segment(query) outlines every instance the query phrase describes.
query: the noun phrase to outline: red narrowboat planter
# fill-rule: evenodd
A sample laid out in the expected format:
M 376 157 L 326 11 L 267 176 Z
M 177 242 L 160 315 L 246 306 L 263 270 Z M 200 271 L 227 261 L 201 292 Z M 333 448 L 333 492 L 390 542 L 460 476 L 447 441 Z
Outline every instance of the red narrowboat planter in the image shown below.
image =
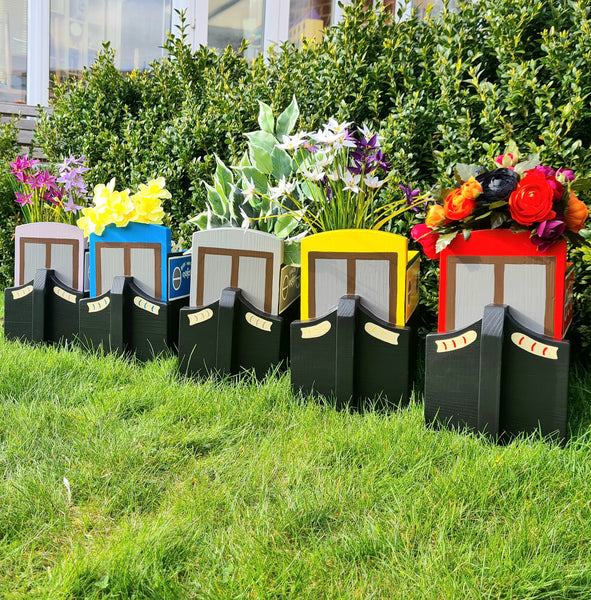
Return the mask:
M 566 260 L 567 248 L 566 241 L 561 239 L 542 254 L 531 241 L 529 232 L 514 233 L 506 229 L 474 231 L 467 241 L 460 234 L 440 253 L 440 295 L 438 329 L 440 333 L 460 329 L 477 321 L 482 317 L 484 306 L 491 303 L 509 305 L 523 324 L 535 332 L 558 339 L 563 338 L 572 318 L 572 287 L 574 280 L 573 268 Z

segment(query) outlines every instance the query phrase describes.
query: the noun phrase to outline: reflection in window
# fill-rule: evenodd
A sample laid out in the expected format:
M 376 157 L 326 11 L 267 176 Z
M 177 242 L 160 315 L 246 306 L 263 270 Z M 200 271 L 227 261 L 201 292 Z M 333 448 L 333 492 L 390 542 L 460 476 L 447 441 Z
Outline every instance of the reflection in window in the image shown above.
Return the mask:
M 3 0 L 0 4 L 0 101 L 15 102 L 25 102 L 26 98 L 27 64 L 27 3 L 22 0 Z
M 104 41 L 109 41 L 116 52 L 116 65 L 119 70 L 127 72 L 137 69 L 146 69 L 151 61 L 162 57 L 164 52 L 161 48 L 171 27 L 171 0 L 51 0 L 50 33 L 50 73 L 55 76 L 58 82 L 70 76 L 79 74 L 84 66 L 91 65 L 101 48 Z
M 264 0 L 209 0 L 208 27 L 207 45 L 213 47 L 221 49 L 230 45 L 235 49 L 239 48 L 243 39 L 249 42 L 248 48 L 245 54 L 246 58 L 253 58 L 262 51 L 262 44 L 264 4 Z
M 290 4 L 289 31 L 289 41 L 299 45 L 304 37 L 311 40 L 320 41 L 322 38 L 322 29 L 331 25 L 333 0 L 291 0 Z

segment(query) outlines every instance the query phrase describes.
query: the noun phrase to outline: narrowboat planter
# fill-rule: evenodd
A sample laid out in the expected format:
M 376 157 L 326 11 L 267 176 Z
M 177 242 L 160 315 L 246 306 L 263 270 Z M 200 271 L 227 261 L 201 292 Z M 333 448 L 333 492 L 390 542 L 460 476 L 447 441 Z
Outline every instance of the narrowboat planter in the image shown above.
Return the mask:
M 426 341 L 425 422 L 475 429 L 500 439 L 537 432 L 562 439 L 566 436 L 569 351 L 569 343 L 562 340 L 572 317 L 573 268 L 566 261 L 566 240 L 559 240 L 543 254 L 531 243 L 529 231 L 515 234 L 506 229 L 474 231 L 468 241 L 459 236 L 440 254 L 440 284 L 438 333 L 428 335 Z
M 8 339 L 18 339 L 39 342 L 74 342 L 78 333 L 78 307 L 80 300 L 87 296 L 88 283 L 87 272 L 87 243 L 79 227 L 59 223 L 41 222 L 17 226 L 15 233 L 15 286 L 5 290 L 5 334 Z
M 321 394 L 335 397 L 338 405 L 361 407 L 369 399 L 385 407 L 408 402 L 410 396 L 411 330 L 406 325 L 418 301 L 418 286 L 419 260 L 417 252 L 408 252 L 407 238 L 390 233 L 358 229 L 325 232 L 302 239 L 302 320 L 294 322 L 291 329 L 291 366 L 292 386 L 306 394 Z
M 90 296 L 80 303 L 79 322 L 80 337 L 85 345 L 120 352 L 133 352 L 140 360 L 147 360 L 168 349 L 175 349 L 178 341 L 178 317 L 180 309 L 188 303 L 188 282 L 191 259 L 181 253 L 171 253 L 171 233 L 169 228 L 160 225 L 131 222 L 125 227 L 107 226 L 101 236 L 91 234 L 89 242 L 89 262 Z
M 244 370 L 253 370 L 258 377 L 263 376 L 270 368 L 286 364 L 289 351 L 289 324 L 297 316 L 299 289 L 299 267 L 284 264 L 284 242 L 273 235 L 253 230 L 233 228 L 221 228 L 196 232 L 193 236 L 190 306 L 181 310 L 179 334 L 179 371 L 192 377 L 210 373 L 237 374 Z

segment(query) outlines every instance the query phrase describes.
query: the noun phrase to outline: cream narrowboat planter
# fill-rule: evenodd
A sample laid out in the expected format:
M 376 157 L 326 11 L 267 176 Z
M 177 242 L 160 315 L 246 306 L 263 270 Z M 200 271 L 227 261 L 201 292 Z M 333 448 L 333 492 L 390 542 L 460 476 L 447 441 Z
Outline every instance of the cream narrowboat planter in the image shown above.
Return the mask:
M 236 374 L 243 370 L 253 369 L 258 376 L 264 375 L 271 367 L 286 363 L 289 351 L 289 324 L 297 316 L 299 291 L 299 267 L 283 264 L 284 242 L 273 235 L 253 230 L 234 228 L 221 228 L 196 232 L 193 236 L 190 306 L 181 310 L 179 338 L 179 369 L 183 374 L 198 375 L 213 372 Z
M 8 339 L 19 339 L 40 342 L 72 342 L 78 334 L 78 308 L 80 300 L 87 296 L 88 283 L 87 270 L 87 244 L 82 231 L 76 226 L 59 223 L 40 222 L 21 225 L 15 228 L 15 286 L 5 290 L 5 334 Z

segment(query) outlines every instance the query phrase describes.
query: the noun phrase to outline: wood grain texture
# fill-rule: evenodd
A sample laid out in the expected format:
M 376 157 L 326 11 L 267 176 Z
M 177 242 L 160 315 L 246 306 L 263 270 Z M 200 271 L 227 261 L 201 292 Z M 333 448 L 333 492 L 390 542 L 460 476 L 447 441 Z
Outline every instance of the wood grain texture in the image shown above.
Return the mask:
M 220 228 L 195 232 L 192 241 L 192 258 L 190 306 L 195 307 L 208 305 L 221 298 L 222 290 L 227 287 L 240 287 L 244 298 L 260 310 L 275 315 L 279 314 L 279 295 L 280 271 L 283 260 L 283 242 L 271 234 L 250 230 L 235 228 Z
M 408 327 L 399 328 L 380 319 L 360 303 L 359 297 L 344 296 L 340 301 L 337 310 L 316 319 L 293 322 L 291 332 L 291 375 L 293 388 L 305 394 L 321 394 L 327 397 L 334 397 L 338 407 L 363 408 L 369 402 L 382 408 L 389 408 L 407 403 L 410 396 L 410 371 L 411 333 Z
M 502 381 L 499 430 L 509 439 L 514 435 L 540 432 L 544 436 L 552 437 L 562 441 L 566 440 L 567 434 L 568 400 L 568 379 L 570 352 L 570 342 L 537 334 L 523 326 L 515 317 L 510 306 L 505 321 L 505 332 L 503 348 Z M 525 336 L 530 339 L 528 345 L 518 343 Z M 512 341 L 513 334 L 517 334 L 516 341 Z
M 33 286 L 32 282 L 27 282 L 22 285 L 5 289 L 4 294 L 5 303 L 4 306 L 5 311 L 4 316 L 4 334 L 7 339 L 11 340 L 32 341 L 32 310 Z
M 294 305 L 286 312 L 284 317 L 278 317 L 262 311 L 244 299 L 241 290 L 237 288 L 227 288 L 223 290 L 221 299 L 204 307 L 182 308 L 179 323 L 179 369 L 182 374 L 196 377 L 212 373 L 236 375 L 244 371 L 253 371 L 257 377 L 263 377 L 271 368 L 286 367 L 289 348 L 289 327 L 291 320 L 297 316 L 292 314 Z
M 480 361 L 478 399 L 478 430 L 496 439 L 499 433 L 499 422 L 501 387 L 501 378 L 503 358 L 504 323 L 507 310 L 506 306 L 489 305 L 484 308 L 480 348 Z
M 15 230 L 15 286 L 19 286 L 33 278 L 37 269 L 52 268 L 64 284 L 81 292 L 84 290 L 85 273 L 84 268 L 84 254 L 89 245 L 81 229 L 75 226 L 58 223 L 31 223 L 17 226 Z M 36 250 L 28 254 L 27 247 L 30 243 L 31 250 L 37 244 Z M 70 252 L 64 252 L 63 246 L 69 246 Z M 52 253 L 52 246 L 56 246 L 56 251 Z
M 476 430 L 478 426 L 478 397 L 479 389 L 480 355 L 482 320 L 454 332 L 427 334 L 426 339 L 424 400 L 425 404 L 425 420 L 428 425 L 436 424 L 456 428 L 467 428 Z

